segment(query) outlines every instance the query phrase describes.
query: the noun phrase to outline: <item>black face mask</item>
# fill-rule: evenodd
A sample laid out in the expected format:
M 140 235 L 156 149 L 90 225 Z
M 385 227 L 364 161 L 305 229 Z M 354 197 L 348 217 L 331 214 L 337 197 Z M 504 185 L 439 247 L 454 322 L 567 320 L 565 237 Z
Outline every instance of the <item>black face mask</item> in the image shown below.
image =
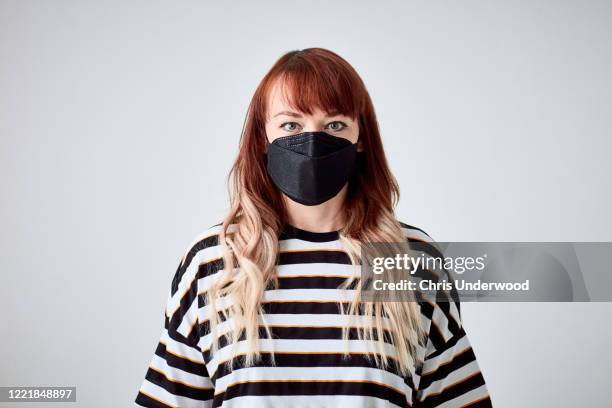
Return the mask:
M 337 195 L 347 182 L 354 168 L 357 151 L 357 144 L 352 144 L 349 140 L 331 135 L 325 132 L 307 132 L 278 138 L 267 145 L 267 171 L 277 187 L 293 200 L 304 205 L 316 205 L 324 202 Z

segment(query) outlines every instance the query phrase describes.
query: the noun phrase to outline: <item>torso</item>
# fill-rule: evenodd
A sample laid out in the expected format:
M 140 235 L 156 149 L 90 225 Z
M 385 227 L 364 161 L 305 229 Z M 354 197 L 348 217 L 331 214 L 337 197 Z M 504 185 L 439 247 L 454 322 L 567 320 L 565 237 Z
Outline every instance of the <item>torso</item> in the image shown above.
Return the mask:
M 348 256 L 343 250 L 336 232 L 314 233 L 289 227 L 279 238 L 280 254 L 278 268 L 279 288 L 265 291 L 263 301 L 264 317 L 271 327 L 273 339 L 260 338 L 263 360 L 251 367 L 243 368 L 239 358 L 246 348 L 243 341 L 234 352 L 229 346 L 220 348 L 214 355 L 210 352 L 211 337 L 207 322 L 209 314 L 202 295 L 220 275 L 218 268 L 221 250 L 218 245 L 208 246 L 199 252 L 199 265 L 210 263 L 199 276 L 198 287 L 199 300 L 198 315 L 201 337 L 198 344 L 203 351 L 205 363 L 215 388 L 213 406 L 234 407 L 404 407 L 411 406 L 414 386 L 411 377 L 401 376 L 394 363 L 385 369 L 378 368 L 374 360 L 366 358 L 366 353 L 376 350 L 377 342 L 358 339 L 355 328 L 350 331 L 348 344 L 342 340 L 342 327 L 348 325 L 348 317 L 340 313 L 338 301 L 350 302 L 354 294 L 354 290 L 338 289 L 340 284 L 355 273 Z M 403 228 L 408 235 L 426 237 L 419 229 Z M 228 370 L 222 363 L 237 355 L 233 370 Z M 274 350 L 276 366 L 271 365 L 270 350 Z M 396 355 L 392 345 L 386 344 L 389 355 Z M 347 346 L 349 351 L 349 356 L 342 355 Z M 262 330 L 259 337 L 266 337 Z

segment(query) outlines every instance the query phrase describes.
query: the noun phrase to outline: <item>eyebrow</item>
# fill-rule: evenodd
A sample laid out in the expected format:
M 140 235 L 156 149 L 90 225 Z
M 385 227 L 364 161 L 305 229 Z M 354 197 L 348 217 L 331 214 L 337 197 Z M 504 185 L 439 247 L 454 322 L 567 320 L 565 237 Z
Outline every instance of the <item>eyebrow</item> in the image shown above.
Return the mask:
M 277 113 L 272 117 L 276 117 L 284 114 L 285 115 L 295 117 L 302 117 L 302 115 L 298 113 L 290 111 L 282 111 Z M 335 116 L 340 115 L 340 112 L 336 110 L 333 111 L 328 113 L 327 117 L 331 117 Z

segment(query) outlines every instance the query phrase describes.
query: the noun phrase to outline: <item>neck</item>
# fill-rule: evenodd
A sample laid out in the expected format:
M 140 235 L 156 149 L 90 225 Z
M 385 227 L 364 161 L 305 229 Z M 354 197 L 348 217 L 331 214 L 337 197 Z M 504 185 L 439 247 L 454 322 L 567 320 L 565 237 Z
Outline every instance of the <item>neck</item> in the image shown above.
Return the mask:
M 296 202 L 283 195 L 287 214 L 287 219 L 289 224 L 300 229 L 315 232 L 327 232 L 340 230 L 344 225 L 344 218 L 343 205 L 346 194 L 346 185 L 335 197 L 323 203 L 313 206 L 307 206 Z

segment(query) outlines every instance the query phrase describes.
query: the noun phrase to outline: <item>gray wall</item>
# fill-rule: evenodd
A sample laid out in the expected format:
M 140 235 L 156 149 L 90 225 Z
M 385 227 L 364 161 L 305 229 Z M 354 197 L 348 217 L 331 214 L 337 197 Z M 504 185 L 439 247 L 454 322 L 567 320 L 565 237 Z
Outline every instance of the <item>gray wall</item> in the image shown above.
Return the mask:
M 218 221 L 227 207 L 225 178 L 235 155 L 247 105 L 260 79 L 282 52 L 319 45 L 335 51 L 352 63 L 365 80 L 376 107 L 388 157 L 404 194 L 397 213 L 402 220 L 425 228 L 436 240 L 612 241 L 610 135 L 612 116 L 611 3 L 598 1 L 392 2 L 245 2 L 224 7 L 210 2 L 0 1 L 0 222 L 1 311 L 0 385 L 76 385 L 81 407 L 126 406 L 135 396 L 161 332 L 163 307 L 179 257 L 198 232 Z M 612 399 L 610 303 L 463 304 L 464 321 L 496 406 L 601 406 Z

